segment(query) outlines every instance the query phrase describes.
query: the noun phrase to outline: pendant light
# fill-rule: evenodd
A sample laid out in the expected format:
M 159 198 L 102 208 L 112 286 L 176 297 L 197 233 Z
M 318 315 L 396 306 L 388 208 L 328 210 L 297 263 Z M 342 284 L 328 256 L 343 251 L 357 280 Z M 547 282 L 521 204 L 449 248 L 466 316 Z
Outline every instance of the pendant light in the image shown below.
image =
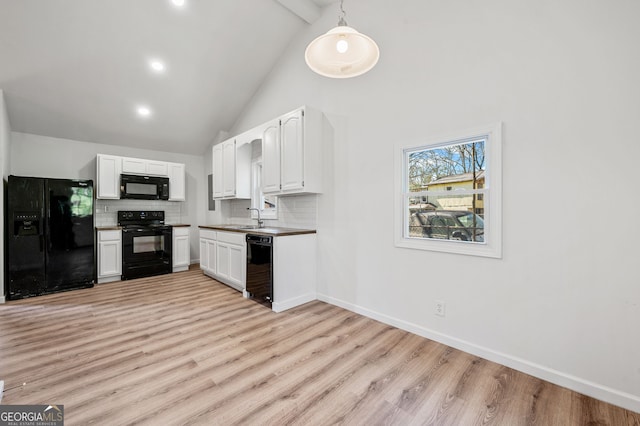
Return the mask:
M 379 50 L 377 44 L 369 37 L 348 26 L 344 18 L 346 13 L 343 8 L 343 0 L 339 3 L 341 13 L 337 26 L 314 40 L 307 46 L 305 53 L 305 60 L 308 66 L 315 72 L 321 75 L 332 78 L 345 78 L 354 77 L 365 73 L 374 67 L 379 58 Z

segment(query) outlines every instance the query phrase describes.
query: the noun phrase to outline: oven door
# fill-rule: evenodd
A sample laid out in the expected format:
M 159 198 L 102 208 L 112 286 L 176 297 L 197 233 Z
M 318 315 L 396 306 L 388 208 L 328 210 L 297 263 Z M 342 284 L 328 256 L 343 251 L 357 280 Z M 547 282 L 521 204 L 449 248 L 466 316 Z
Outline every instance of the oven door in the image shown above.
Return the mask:
M 123 229 L 123 243 L 122 258 L 123 270 L 122 279 L 129 279 L 162 274 L 171 272 L 172 252 L 172 233 L 170 225 L 169 227 L 147 228 L 142 227 L 127 228 Z

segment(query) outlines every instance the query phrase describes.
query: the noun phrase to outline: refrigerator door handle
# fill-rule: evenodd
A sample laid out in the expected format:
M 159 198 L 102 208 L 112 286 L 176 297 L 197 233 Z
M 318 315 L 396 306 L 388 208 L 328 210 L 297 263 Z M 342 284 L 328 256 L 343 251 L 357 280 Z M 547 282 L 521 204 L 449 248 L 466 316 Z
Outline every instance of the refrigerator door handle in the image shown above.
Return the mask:
M 44 235 L 42 234 L 39 235 L 40 247 L 40 252 L 44 251 Z

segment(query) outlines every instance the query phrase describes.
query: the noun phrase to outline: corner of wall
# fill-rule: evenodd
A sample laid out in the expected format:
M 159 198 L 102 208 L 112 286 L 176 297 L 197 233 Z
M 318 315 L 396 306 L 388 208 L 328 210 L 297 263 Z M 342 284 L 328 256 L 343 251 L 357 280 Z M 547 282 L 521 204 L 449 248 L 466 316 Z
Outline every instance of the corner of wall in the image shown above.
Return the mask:
M 5 225 L 4 220 L 4 205 L 5 184 L 6 178 L 10 172 L 10 164 L 9 160 L 11 140 L 11 132 L 9 122 L 8 114 L 4 97 L 4 92 L 0 89 L 0 174 L 2 181 L 0 187 L 0 216 L 2 219 L 2 223 L 0 223 L 0 303 L 5 303 L 5 276 L 4 257 L 5 253 L 4 240 Z

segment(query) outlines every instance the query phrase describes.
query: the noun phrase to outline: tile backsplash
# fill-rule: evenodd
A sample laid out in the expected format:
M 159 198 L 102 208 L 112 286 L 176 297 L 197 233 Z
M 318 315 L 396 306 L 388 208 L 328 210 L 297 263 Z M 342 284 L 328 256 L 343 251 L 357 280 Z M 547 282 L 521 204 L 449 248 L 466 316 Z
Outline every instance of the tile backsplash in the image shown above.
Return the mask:
M 97 199 L 95 202 L 95 226 L 113 226 L 117 225 L 117 212 L 120 210 L 160 210 L 165 211 L 165 222 L 168 224 L 174 224 L 181 223 L 182 217 L 182 202 L 174 202 L 154 200 L 109 200 Z
M 165 223 L 170 224 L 183 223 L 182 207 L 184 203 L 153 200 L 111 200 L 97 199 L 95 203 L 95 226 L 117 226 L 117 211 L 122 210 L 160 210 L 165 211 Z M 317 225 L 317 195 L 313 194 L 278 197 L 278 219 L 265 219 L 265 225 L 270 226 L 315 229 Z M 250 224 L 255 223 L 247 209 L 250 205 L 250 200 L 223 200 L 221 206 L 221 211 L 224 223 L 233 224 Z
M 278 219 L 265 219 L 265 226 L 271 226 L 315 229 L 317 225 L 317 195 L 313 194 L 304 194 L 306 195 L 287 196 L 278 198 Z M 255 220 L 251 219 L 250 212 L 246 210 L 250 205 L 250 200 L 229 200 L 228 210 L 223 207 L 223 215 L 228 218 L 228 223 L 233 224 L 244 224 L 255 223 Z

